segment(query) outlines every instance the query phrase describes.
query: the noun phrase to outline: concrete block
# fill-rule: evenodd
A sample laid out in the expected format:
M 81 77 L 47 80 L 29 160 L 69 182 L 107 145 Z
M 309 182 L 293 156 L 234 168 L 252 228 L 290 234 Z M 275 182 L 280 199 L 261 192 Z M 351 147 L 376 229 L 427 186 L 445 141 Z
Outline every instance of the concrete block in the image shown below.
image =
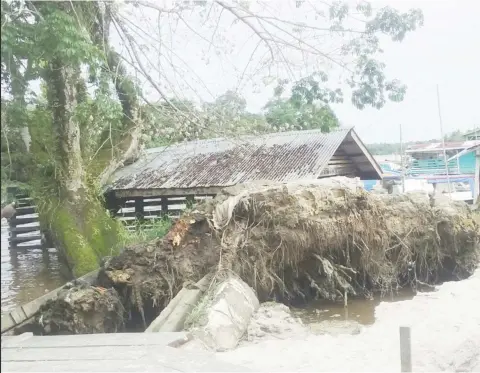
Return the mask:
M 180 301 L 188 290 L 189 289 L 182 288 L 179 292 L 169 303 L 161 312 L 159 316 L 151 323 L 145 331 L 147 333 L 158 332 L 160 328 L 161 328 L 177 306 Z
M 12 328 L 16 325 L 15 321 L 10 314 L 11 313 L 2 313 L 1 318 L 1 332 L 2 334 L 6 331 L 10 330 Z
M 185 321 L 188 315 L 193 309 L 199 301 L 203 295 L 203 291 L 199 289 L 188 289 L 185 293 L 172 312 L 162 325 L 158 328 L 158 332 L 171 332 L 182 331 L 184 328 Z
M 22 308 L 20 307 L 18 307 L 14 309 L 9 313 L 15 322 L 16 326 L 17 325 L 26 320 L 27 318 Z
M 211 281 L 211 274 L 205 276 L 195 284 L 187 288 L 182 288 L 179 292 L 170 302 L 155 320 L 148 327 L 145 332 L 176 332 L 184 330 L 184 326 L 186 318 L 197 304 L 208 287 Z
M 214 291 L 212 301 L 205 306 L 204 315 L 192 332 L 194 336 L 200 339 L 209 347 L 218 351 L 223 351 L 235 348 L 247 330 L 251 318 L 254 313 L 259 307 L 259 302 L 254 292 L 247 284 L 237 277 L 231 277 L 218 285 Z

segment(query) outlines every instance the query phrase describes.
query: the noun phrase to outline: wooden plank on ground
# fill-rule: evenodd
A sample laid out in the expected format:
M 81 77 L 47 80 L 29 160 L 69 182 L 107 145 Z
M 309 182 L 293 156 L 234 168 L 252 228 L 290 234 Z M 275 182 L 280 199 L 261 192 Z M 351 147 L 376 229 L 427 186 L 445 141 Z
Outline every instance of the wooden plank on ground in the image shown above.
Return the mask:
M 146 345 L 153 346 L 166 346 L 175 341 L 186 338 L 186 332 L 167 332 L 165 333 L 124 333 L 69 335 L 67 336 L 51 336 L 35 337 L 23 340 L 8 339 L 4 347 L 11 348 L 53 348 L 60 347 L 64 348 L 77 347 L 88 347 L 103 346 L 107 345 L 112 346 L 142 346 Z
M 124 360 L 139 359 L 143 357 L 148 353 L 153 353 L 162 347 L 156 346 L 149 347 L 148 345 L 134 347 L 130 346 L 111 346 L 88 346 L 66 347 L 58 347 L 54 348 L 46 347 L 27 348 L 21 347 L 15 348 L 3 347 L 1 351 L 1 360 L 6 362 L 11 361 L 53 361 L 86 360 Z
M 44 245 L 40 243 L 41 244 L 24 244 L 16 245 L 12 244 L 10 248 L 15 250 L 18 252 L 24 252 L 34 250 L 44 249 Z
M 1 368 L 2 372 L 133 372 L 182 372 L 172 368 L 163 366 L 159 363 L 133 360 L 109 361 L 107 365 L 100 361 L 71 360 L 69 361 L 40 361 L 18 362 L 1 362 Z
M 204 372 L 243 372 L 248 370 L 243 367 L 232 365 L 218 360 L 210 353 L 203 351 L 188 351 L 165 346 L 141 345 L 143 346 L 108 346 L 57 348 L 2 348 L 2 371 L 22 371 L 33 369 L 37 371 L 41 368 L 48 366 L 51 371 L 78 371 L 79 366 L 84 366 L 94 361 L 101 370 L 118 371 L 133 361 L 139 364 L 135 366 L 136 371 L 159 371 Z

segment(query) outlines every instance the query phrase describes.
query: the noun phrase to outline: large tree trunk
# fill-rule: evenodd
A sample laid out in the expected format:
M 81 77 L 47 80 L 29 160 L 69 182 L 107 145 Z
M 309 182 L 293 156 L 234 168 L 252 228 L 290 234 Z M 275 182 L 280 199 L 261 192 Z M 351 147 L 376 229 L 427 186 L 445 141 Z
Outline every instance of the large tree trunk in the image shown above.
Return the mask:
M 84 167 L 80 143 L 80 126 L 73 115 L 77 102 L 77 88 L 80 77 L 78 68 L 66 66 L 60 61 L 54 61 L 50 66 L 47 76 L 47 85 L 48 99 L 53 115 L 53 130 L 56 135 L 58 162 L 58 170 L 55 182 L 56 192 L 54 196 L 47 197 L 48 201 L 40 211 L 43 221 L 47 222 L 55 244 L 57 248 L 61 249 L 73 270 L 74 275 L 81 275 L 98 267 L 99 259 L 108 254 L 113 254 L 112 250 L 117 246 L 119 224 L 109 217 L 98 196 L 93 191 L 93 187 L 88 184 Z
M 80 75 L 80 65 L 57 58 L 50 61 L 44 77 L 47 84 L 47 96 L 53 119 L 52 131 L 56 136 L 56 161 L 55 180 L 49 189 L 51 195 L 39 207 L 42 224 L 48 227 L 56 247 L 61 249 L 72 266 L 74 274 L 80 275 L 96 268 L 101 257 L 114 254 L 123 228 L 120 223 L 109 216 L 96 189 L 97 184 L 103 185 L 115 170 L 138 153 L 140 128 L 137 121 L 138 113 L 138 100 L 134 82 L 128 76 L 119 56 L 108 44 L 108 32 L 110 21 L 109 5 L 102 10 L 98 2 L 82 3 L 75 7 L 75 18 L 94 21 L 93 27 L 88 27 L 92 40 L 102 51 L 106 51 L 108 64 L 104 67 L 114 78 L 115 88 L 123 110 L 123 125 L 119 134 L 104 143 L 92 165 L 85 169 L 81 138 L 90 135 L 82 132 L 82 128 L 74 114 L 77 106 L 85 98 L 84 83 Z M 73 7 L 72 3 L 57 3 L 59 8 L 68 13 L 72 12 Z M 111 130 L 106 133 L 111 136 Z

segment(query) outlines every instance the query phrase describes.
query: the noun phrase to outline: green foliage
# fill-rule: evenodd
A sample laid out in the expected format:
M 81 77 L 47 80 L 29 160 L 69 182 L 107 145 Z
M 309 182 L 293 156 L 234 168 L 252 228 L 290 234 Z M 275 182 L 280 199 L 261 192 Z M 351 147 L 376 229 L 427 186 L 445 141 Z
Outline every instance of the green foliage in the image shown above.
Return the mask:
M 153 106 L 146 106 L 141 109 L 146 129 L 144 136 L 146 147 L 166 146 L 173 143 L 188 140 L 235 136 L 246 134 L 254 134 L 274 131 L 262 115 L 246 112 L 246 100 L 234 91 L 228 91 L 212 102 L 206 102 L 200 107 L 187 100 L 170 99 L 169 103 L 161 102 Z
M 399 143 L 373 143 L 371 144 L 367 144 L 366 146 L 369 151 L 374 155 L 382 155 L 399 154 L 401 148 Z
M 406 86 L 396 79 L 389 79 L 385 74 L 385 65 L 380 58 L 383 51 L 381 47 L 381 39 L 386 36 L 395 42 L 401 42 L 410 33 L 423 26 L 424 18 L 421 9 L 412 9 L 406 12 L 402 12 L 387 6 L 374 9 L 369 1 L 361 1 L 353 8 L 350 2 L 337 0 L 332 2 L 322 2 L 312 3 L 309 13 L 314 15 L 315 20 L 322 18 L 330 31 L 328 36 L 340 36 L 341 40 L 339 47 L 342 56 L 327 51 L 332 47 L 325 48 L 315 42 L 311 43 L 301 38 L 294 38 L 296 49 L 300 49 L 303 54 L 318 57 L 339 68 L 349 75 L 346 81 L 351 89 L 351 101 L 354 106 L 360 109 L 367 107 L 382 108 L 388 100 L 395 102 L 402 101 L 406 93 Z M 281 26 L 292 25 L 292 30 L 285 30 L 285 34 L 292 33 L 300 34 L 315 31 L 314 35 L 310 35 L 313 40 L 322 40 L 327 34 L 321 32 L 322 28 L 316 29 L 318 22 L 292 22 L 288 20 Z M 257 19 L 262 26 L 268 25 L 273 16 L 269 15 L 264 21 L 260 15 Z M 280 52 L 282 45 L 287 43 L 281 38 L 277 38 Z M 296 6 L 301 7 L 304 1 L 299 1 Z M 283 21 L 278 20 L 278 25 Z M 278 33 L 278 28 L 273 30 Z
M 334 103 L 339 103 L 343 101 L 342 93 L 339 89 L 335 90 L 331 90 L 324 85 L 329 80 L 325 73 L 317 73 L 293 83 L 289 98 L 282 98 L 285 88 L 288 83 L 286 80 L 281 80 L 275 90 L 275 97 L 265 107 L 265 115 L 267 123 L 276 131 L 316 129 L 320 129 L 324 132 L 328 132 L 333 129 L 339 126 L 338 119 L 329 104 Z
M 193 102 L 170 99 L 170 104 L 160 103 L 154 106 L 145 106 L 142 111 L 144 120 L 147 128 L 145 133 L 146 147 L 166 146 L 170 144 L 186 140 L 203 139 L 219 137 L 233 137 L 241 135 L 250 135 L 291 130 L 319 129 L 326 132 L 338 127 L 338 119 L 328 103 L 337 103 L 342 101 L 342 93 L 338 90 L 332 91 L 320 84 L 326 75 L 317 73 L 297 82 L 292 86 L 290 98 L 281 98 L 287 81 L 282 81 L 276 89 L 275 96 L 265 107 L 265 114 L 259 114 L 251 113 L 246 110 L 246 102 L 244 98 L 234 91 L 228 91 L 211 102 L 206 102 L 200 107 L 196 106 Z
M 144 222 L 136 221 L 136 230 L 132 232 L 125 230 L 123 235 L 121 237 L 124 246 L 144 242 L 150 241 L 157 238 L 161 238 L 165 236 L 168 232 L 172 224 L 172 219 L 166 217 L 162 219 L 156 219 L 152 221 L 147 222 L 143 221 Z

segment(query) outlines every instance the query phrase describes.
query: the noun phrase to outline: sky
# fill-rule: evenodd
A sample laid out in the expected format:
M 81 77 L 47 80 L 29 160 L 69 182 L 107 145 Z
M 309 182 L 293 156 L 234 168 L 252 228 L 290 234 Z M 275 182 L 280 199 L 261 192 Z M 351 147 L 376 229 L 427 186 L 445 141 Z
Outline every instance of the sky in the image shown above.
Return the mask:
M 422 1 L 389 1 L 388 3 L 400 9 L 407 6 L 420 8 L 424 11 L 425 22 L 423 27 L 410 35 L 401 43 L 386 47 L 384 58 L 388 71 L 409 87 L 404 101 L 400 103 L 390 103 L 380 110 L 369 110 L 359 111 L 348 105 L 336 108 L 339 117 L 346 124 L 354 126 L 364 142 L 384 142 L 399 141 L 401 123 L 404 141 L 423 140 L 440 136 L 440 124 L 437 101 L 437 84 L 439 88 L 440 104 L 444 133 L 456 130 L 466 130 L 480 125 L 480 112 L 477 107 L 480 103 L 480 30 L 479 25 L 480 1 L 456 0 L 424 0 Z
M 478 27 L 480 8 L 480 0 L 381 0 L 372 0 L 372 4 L 375 8 L 391 6 L 403 11 L 413 8 L 420 8 L 424 14 L 424 26 L 408 35 L 400 44 L 387 40 L 382 45 L 385 52 L 381 57 L 387 66 L 387 77 L 400 79 L 408 88 L 406 97 L 402 103 L 388 103 L 381 109 L 355 109 L 348 98 L 342 105 L 334 105 L 335 112 L 344 126 L 354 126 L 364 142 L 399 142 L 401 125 L 404 141 L 418 141 L 439 138 L 441 131 L 437 90 L 438 85 L 443 133 L 480 127 L 480 113 L 477 107 L 480 97 L 480 31 Z M 170 95 L 174 93 L 177 97 L 201 100 L 210 100 L 229 89 L 237 89 L 246 98 L 249 111 L 260 111 L 272 94 L 273 84 L 265 85 L 266 80 L 271 82 L 287 73 L 285 69 L 256 70 L 256 64 L 248 62 L 258 42 L 242 25 L 234 24 L 222 13 L 222 22 L 209 24 L 204 19 L 214 19 L 216 14 L 190 15 L 186 14 L 190 27 L 178 22 L 158 22 L 155 11 L 141 11 L 139 24 L 145 21 L 152 22 L 149 27 L 145 26 L 149 48 L 145 55 L 144 64 L 158 84 Z M 300 61 L 299 56 L 291 54 L 286 57 L 295 67 L 292 76 L 301 77 L 319 67 L 329 66 L 333 76 L 338 78 L 342 73 L 325 61 Z M 281 0 L 270 0 L 269 6 L 283 16 L 300 21 L 309 17 L 308 8 L 296 9 L 293 1 Z M 326 37 L 313 41 L 326 49 L 334 49 L 335 41 Z M 144 90 L 149 99 L 158 98 L 158 92 L 146 83 Z M 260 63 L 262 54 L 258 52 L 252 61 Z M 159 42 L 151 35 L 157 35 Z

